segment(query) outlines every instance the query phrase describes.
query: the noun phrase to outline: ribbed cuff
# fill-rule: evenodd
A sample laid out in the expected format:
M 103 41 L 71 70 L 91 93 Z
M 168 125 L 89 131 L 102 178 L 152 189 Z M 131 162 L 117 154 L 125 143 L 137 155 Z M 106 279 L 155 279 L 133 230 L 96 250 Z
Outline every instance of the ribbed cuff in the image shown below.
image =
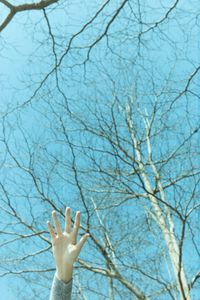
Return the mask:
M 71 300 L 72 285 L 72 281 L 74 280 L 71 280 L 67 283 L 66 283 L 63 281 L 58 279 L 56 275 L 54 275 L 54 276 L 51 289 L 50 300 Z

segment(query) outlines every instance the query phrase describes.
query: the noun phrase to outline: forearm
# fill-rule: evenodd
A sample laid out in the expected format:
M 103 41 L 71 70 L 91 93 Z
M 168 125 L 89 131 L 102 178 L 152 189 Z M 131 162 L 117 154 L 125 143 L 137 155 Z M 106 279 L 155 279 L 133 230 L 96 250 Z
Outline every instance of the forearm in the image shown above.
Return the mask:
M 66 283 L 63 281 L 58 279 L 56 274 L 55 273 L 54 278 L 52 284 L 50 298 L 50 300 L 71 300 L 72 284 L 72 280 Z

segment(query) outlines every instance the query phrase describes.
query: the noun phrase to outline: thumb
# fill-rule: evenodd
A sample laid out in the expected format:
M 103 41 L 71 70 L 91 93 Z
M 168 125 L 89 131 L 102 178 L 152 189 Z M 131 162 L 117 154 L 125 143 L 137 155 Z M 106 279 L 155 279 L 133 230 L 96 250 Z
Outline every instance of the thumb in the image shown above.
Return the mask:
M 85 235 L 84 234 L 78 243 L 77 244 L 77 248 L 79 254 L 81 250 L 87 239 L 90 235 L 87 233 Z

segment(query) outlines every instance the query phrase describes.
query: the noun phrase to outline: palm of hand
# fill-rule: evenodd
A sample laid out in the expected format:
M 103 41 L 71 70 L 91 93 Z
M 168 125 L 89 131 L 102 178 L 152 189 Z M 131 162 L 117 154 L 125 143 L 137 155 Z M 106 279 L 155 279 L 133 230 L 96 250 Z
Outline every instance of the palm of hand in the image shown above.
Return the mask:
M 63 232 L 61 236 L 57 236 L 53 241 L 52 243 L 53 247 L 53 252 L 56 262 L 59 263 L 73 264 L 76 260 L 78 256 L 79 252 L 77 247 L 78 246 L 74 244 L 74 238 L 72 234 L 69 234 L 65 232 Z

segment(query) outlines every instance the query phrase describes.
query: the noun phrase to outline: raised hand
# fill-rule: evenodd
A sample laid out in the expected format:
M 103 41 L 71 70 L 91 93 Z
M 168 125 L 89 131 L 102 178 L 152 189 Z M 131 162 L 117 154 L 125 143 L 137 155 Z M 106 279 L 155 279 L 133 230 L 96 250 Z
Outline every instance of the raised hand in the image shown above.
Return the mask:
M 84 234 L 77 244 L 78 231 L 80 226 L 80 212 L 76 212 L 75 220 L 74 225 L 72 230 L 71 225 L 70 208 L 67 206 L 65 216 L 65 229 L 63 232 L 62 230 L 57 217 L 56 211 L 52 211 L 52 215 L 57 235 L 54 230 L 54 229 L 49 221 L 47 222 L 49 231 L 51 236 L 52 245 L 54 258 L 55 258 L 56 268 L 56 276 L 61 280 L 67 282 L 71 280 L 73 271 L 73 265 L 77 258 L 89 234 Z

